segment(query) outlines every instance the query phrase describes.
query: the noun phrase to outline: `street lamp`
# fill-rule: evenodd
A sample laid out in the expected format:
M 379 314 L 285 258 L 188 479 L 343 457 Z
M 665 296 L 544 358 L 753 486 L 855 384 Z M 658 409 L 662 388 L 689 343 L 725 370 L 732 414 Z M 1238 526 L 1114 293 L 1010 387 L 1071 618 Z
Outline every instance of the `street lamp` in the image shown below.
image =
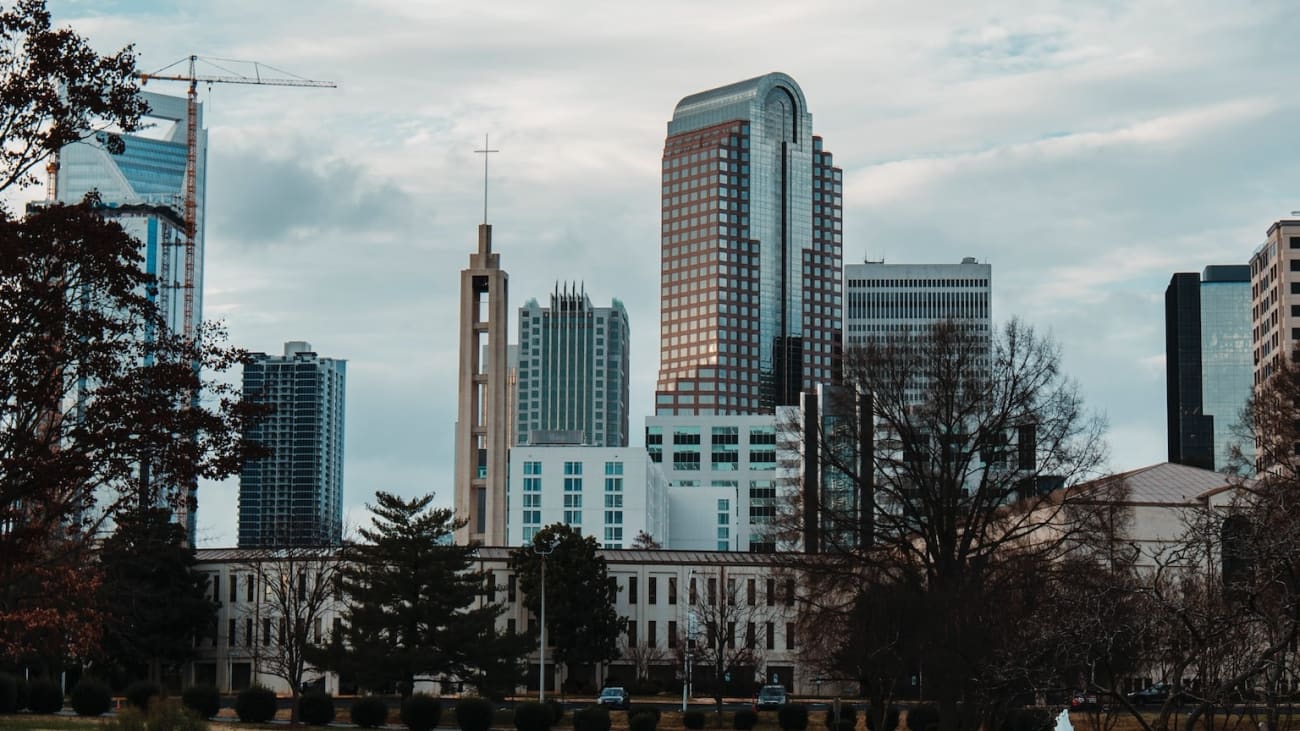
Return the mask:
M 693 577 L 694 569 L 688 571 L 686 586 L 688 611 L 687 634 L 683 658 L 682 713 L 686 712 L 687 708 L 689 688 L 691 680 L 691 674 L 692 656 L 690 643 L 694 636 L 694 607 L 690 605 L 689 584 Z
M 540 556 L 541 567 L 540 594 L 540 624 L 541 628 L 539 642 L 539 703 L 544 702 L 546 672 L 545 667 L 546 629 L 545 607 L 546 603 L 545 573 L 546 559 L 555 549 L 556 542 L 553 538 L 543 544 L 534 543 L 533 548 L 534 553 Z

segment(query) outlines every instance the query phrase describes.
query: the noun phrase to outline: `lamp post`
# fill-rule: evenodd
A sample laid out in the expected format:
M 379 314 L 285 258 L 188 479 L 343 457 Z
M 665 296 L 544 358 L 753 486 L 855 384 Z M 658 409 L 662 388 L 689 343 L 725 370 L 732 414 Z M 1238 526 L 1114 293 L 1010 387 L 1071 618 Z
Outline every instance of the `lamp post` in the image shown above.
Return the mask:
M 545 611 L 546 603 L 545 572 L 546 558 L 553 553 L 556 543 L 552 540 L 542 544 L 534 543 L 533 549 L 534 553 L 540 556 L 541 567 L 540 574 L 540 621 L 539 656 L 539 703 L 544 702 L 545 698 L 545 685 L 546 675 L 545 664 L 546 658 L 545 654 L 546 640 L 546 618 Z
M 691 674 L 692 656 L 690 643 L 694 636 L 694 609 L 690 604 L 689 584 L 692 579 L 694 571 L 692 567 L 688 572 L 686 585 L 688 613 L 687 632 L 687 637 L 683 660 L 682 712 L 687 711 L 689 687 L 691 680 Z

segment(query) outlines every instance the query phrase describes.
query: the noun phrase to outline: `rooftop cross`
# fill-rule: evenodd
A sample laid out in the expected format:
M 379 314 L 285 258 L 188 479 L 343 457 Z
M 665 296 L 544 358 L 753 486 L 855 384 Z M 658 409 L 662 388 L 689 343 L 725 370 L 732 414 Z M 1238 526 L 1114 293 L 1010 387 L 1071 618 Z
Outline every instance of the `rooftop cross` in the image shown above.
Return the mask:
M 497 153 L 499 150 L 489 148 L 488 141 L 488 135 L 485 134 L 485 140 L 483 149 L 475 150 L 476 154 L 484 154 L 484 225 L 487 225 L 488 182 L 488 156 L 492 153 Z

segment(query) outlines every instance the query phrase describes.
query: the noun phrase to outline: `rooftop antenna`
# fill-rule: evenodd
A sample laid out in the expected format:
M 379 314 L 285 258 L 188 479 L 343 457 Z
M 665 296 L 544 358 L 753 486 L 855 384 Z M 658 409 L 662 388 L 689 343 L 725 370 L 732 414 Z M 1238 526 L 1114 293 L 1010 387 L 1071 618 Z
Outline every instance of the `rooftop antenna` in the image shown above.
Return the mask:
M 483 149 L 475 150 L 475 154 L 484 154 L 484 226 L 488 223 L 487 213 L 488 199 L 488 156 L 492 153 L 496 153 L 500 150 L 490 148 L 488 142 L 488 136 L 486 133 Z

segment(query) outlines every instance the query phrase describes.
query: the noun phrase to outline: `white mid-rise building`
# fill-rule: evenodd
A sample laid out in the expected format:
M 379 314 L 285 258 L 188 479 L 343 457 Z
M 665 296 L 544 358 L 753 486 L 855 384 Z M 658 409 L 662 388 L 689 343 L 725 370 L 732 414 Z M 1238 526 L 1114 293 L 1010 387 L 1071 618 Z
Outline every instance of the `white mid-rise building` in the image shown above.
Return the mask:
M 541 528 L 557 522 L 580 528 L 582 533 L 594 536 L 603 547 L 614 549 L 630 547 L 642 530 L 661 544 L 668 534 L 669 510 L 664 472 L 642 447 L 540 446 L 523 445 L 510 450 L 509 469 L 507 545 L 527 545 Z

